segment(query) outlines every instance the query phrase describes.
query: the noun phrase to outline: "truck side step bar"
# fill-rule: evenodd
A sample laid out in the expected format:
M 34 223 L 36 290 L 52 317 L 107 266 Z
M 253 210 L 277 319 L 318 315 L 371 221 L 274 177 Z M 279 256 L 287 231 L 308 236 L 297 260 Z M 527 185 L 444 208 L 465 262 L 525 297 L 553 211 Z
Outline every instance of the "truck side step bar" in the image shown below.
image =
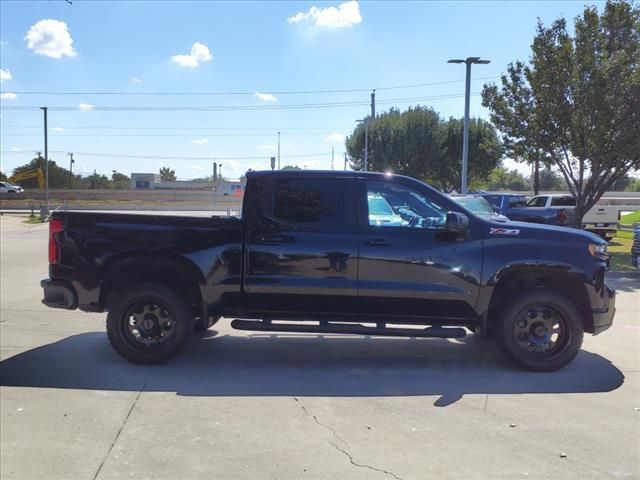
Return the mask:
M 257 331 L 266 331 L 312 333 L 351 334 L 363 335 L 430 338 L 462 338 L 466 336 L 466 330 L 462 328 L 427 327 L 423 329 L 415 328 L 391 328 L 379 323 L 376 327 L 369 327 L 359 324 L 334 323 L 327 321 L 321 321 L 319 325 L 309 324 L 275 323 L 269 320 L 244 320 L 236 319 L 231 322 L 232 328 L 240 330 Z

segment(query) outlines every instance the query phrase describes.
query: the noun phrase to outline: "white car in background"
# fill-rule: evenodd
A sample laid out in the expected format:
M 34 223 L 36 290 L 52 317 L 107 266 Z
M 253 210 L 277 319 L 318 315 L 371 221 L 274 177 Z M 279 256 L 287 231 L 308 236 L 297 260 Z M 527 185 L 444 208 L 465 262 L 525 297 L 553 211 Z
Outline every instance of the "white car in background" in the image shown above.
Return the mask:
M 8 182 L 0 182 L 0 193 L 23 193 L 24 189 L 20 186 L 12 184 Z

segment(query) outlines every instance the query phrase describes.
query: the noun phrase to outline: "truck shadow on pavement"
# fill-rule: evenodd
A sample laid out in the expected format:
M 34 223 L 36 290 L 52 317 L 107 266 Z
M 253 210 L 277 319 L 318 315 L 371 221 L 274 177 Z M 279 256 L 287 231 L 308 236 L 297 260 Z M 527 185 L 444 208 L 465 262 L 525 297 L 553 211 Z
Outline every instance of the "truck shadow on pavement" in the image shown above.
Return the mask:
M 127 391 L 175 392 L 181 396 L 338 396 L 353 397 L 438 395 L 435 406 L 449 406 L 466 394 L 504 394 L 609 392 L 621 386 L 624 381 L 623 373 L 603 357 L 583 350 L 570 365 L 555 373 L 534 373 L 518 370 L 505 360 L 491 342 L 471 335 L 460 341 L 437 339 L 401 339 L 376 337 L 308 336 L 285 334 L 221 335 L 211 329 L 202 336 L 196 336 L 179 356 L 167 364 L 158 366 L 139 366 L 128 363 L 113 352 L 103 332 L 84 333 L 16 355 L 0 362 L 0 385 L 6 386 Z
M 614 287 L 617 291 L 632 292 L 636 292 L 640 286 L 640 269 L 639 271 L 619 272 L 609 272 L 606 276 L 607 283 Z

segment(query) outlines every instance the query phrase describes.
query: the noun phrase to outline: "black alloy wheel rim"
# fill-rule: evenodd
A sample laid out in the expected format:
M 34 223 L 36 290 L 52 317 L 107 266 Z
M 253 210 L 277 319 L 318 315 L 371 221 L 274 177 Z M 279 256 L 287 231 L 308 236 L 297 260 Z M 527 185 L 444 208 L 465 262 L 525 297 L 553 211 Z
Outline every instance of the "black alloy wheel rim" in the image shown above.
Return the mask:
M 160 301 L 156 299 L 146 299 L 135 301 L 125 309 L 121 324 L 125 340 L 132 348 L 146 350 L 160 348 L 168 343 L 172 339 L 175 334 L 175 320 L 169 308 Z
M 565 315 L 555 307 L 544 304 L 532 304 L 521 310 L 516 317 L 513 324 L 513 334 L 515 342 L 519 349 L 529 356 L 537 358 L 545 358 L 555 356 L 564 351 L 571 341 L 571 334 L 568 322 Z

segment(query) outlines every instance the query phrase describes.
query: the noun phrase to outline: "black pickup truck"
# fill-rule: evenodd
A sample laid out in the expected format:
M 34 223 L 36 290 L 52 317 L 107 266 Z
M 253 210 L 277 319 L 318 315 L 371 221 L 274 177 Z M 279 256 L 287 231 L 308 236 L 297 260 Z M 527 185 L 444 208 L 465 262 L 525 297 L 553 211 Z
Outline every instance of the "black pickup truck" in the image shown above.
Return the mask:
M 55 212 L 50 222 L 49 255 L 49 279 L 43 280 L 44 304 L 53 307 L 107 313 L 107 333 L 114 350 L 131 362 L 146 364 L 163 362 L 178 353 L 195 330 L 208 328 L 222 317 L 232 318 L 231 327 L 242 330 L 452 338 L 464 337 L 468 329 L 478 335 L 494 337 L 504 354 L 526 370 L 553 371 L 569 363 L 580 350 L 584 332 L 598 334 L 612 325 L 616 292 L 604 283 L 608 260 L 604 241 L 590 233 L 572 229 L 512 222 L 494 222 L 477 216 L 431 187 L 411 178 L 377 173 L 347 172 L 278 171 L 249 173 L 241 218 L 205 218 L 70 212 Z

